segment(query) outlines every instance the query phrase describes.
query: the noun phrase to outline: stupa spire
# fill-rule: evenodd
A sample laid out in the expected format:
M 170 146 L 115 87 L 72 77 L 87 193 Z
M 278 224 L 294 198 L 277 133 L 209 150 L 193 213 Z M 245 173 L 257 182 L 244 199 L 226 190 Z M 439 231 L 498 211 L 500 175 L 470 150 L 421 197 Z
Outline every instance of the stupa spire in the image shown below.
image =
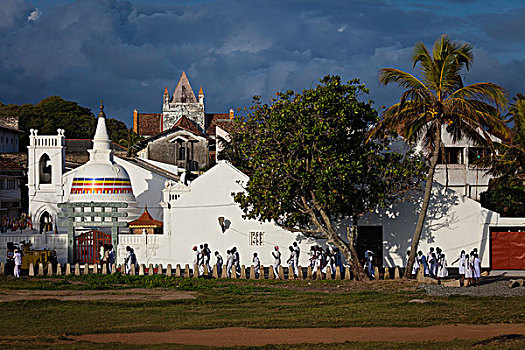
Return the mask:
M 100 105 L 100 112 L 99 110 L 97 125 L 93 141 L 93 149 L 89 151 L 90 155 L 90 162 L 97 162 L 112 163 L 113 157 L 112 158 L 111 141 L 109 135 L 107 131 L 106 120 L 106 116 L 104 112 L 104 107 L 102 99 Z

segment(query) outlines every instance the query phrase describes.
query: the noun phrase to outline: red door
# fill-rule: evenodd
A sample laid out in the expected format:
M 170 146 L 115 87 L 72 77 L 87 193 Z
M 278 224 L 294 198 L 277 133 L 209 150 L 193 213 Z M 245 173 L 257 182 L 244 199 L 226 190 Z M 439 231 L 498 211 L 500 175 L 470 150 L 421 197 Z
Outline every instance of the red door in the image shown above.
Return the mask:
M 492 269 L 510 270 L 519 269 L 525 269 L 525 232 L 491 232 L 491 249 Z
M 76 240 L 76 262 L 81 263 L 95 263 L 99 261 L 99 250 L 100 244 L 111 244 L 111 235 L 98 231 L 90 231 L 81 234 L 75 238 Z

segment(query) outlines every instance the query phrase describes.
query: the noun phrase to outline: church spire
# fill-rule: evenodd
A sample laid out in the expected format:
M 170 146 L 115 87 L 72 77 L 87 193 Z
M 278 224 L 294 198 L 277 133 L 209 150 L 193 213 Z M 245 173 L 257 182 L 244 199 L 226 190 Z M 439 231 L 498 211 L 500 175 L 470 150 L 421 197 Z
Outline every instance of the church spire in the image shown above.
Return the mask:
M 184 71 L 183 71 L 179 81 L 174 91 L 173 96 L 172 102 L 179 103 L 196 103 L 197 101 L 194 92 Z

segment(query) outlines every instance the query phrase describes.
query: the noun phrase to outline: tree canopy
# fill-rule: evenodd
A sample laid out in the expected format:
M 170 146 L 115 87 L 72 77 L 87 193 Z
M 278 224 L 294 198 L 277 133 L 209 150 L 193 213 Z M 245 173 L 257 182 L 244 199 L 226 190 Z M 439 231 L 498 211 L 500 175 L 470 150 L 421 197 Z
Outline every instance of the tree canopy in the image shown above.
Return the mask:
M 366 143 L 368 130 L 378 121 L 377 113 L 370 101 L 359 101 L 360 96 L 368 91 L 357 79 L 344 84 L 338 76 L 325 76 L 318 86 L 297 93 L 290 91 L 277 93 L 269 104 L 263 104 L 258 97 L 246 116 L 237 118 L 230 134 L 232 138 L 229 153 L 233 158 L 250 176 L 245 193 L 236 193 L 235 198 L 247 217 L 267 221 L 272 221 L 284 228 L 317 238 L 325 238 L 340 249 L 358 277 L 363 277 L 354 245 L 358 219 L 378 206 L 386 206 L 398 199 L 404 192 L 419 186 L 425 166 L 416 157 L 394 153 L 388 149 L 391 140 L 374 140 Z M 354 227 L 347 235 L 341 235 L 341 218 L 347 218 Z
M 29 140 L 28 138 L 30 129 L 38 129 L 40 134 L 49 135 L 56 134 L 56 130 L 60 128 L 65 130 L 66 137 L 72 139 L 90 139 L 93 137 L 97 123 L 96 118 L 89 108 L 83 107 L 72 101 L 68 101 L 58 96 L 49 96 L 34 105 L 30 104 L 19 105 L 11 104 L 7 105 L 0 103 L 0 115 L 19 117 L 19 129 L 26 132 L 20 136 L 20 149 L 23 150 L 28 144 Z M 113 118 L 108 118 L 107 122 L 110 139 L 116 142 L 128 138 L 128 130 L 123 122 Z

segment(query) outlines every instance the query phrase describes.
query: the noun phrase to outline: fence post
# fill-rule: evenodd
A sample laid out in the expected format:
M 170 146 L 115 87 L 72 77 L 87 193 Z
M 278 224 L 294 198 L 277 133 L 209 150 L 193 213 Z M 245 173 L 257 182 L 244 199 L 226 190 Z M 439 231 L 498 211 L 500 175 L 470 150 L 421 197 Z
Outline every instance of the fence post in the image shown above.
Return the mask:
M 282 265 L 280 265 L 278 270 L 279 278 L 279 279 L 284 280 L 284 269 Z
M 107 268 L 107 264 L 105 263 L 103 263 L 102 266 L 101 270 L 103 271 L 101 273 L 105 275 L 106 274 L 108 273 Z
M 332 278 L 332 274 L 331 267 L 329 266 L 327 266 L 326 273 L 326 278 L 327 280 L 331 280 Z
M 99 273 L 98 269 L 98 265 L 99 264 L 95 263 L 93 269 L 93 274 L 97 274 Z
M 5 263 L 1 262 L 0 265 L 0 275 L 4 275 L 5 273 Z
M 148 269 L 148 275 L 152 276 L 153 274 L 154 276 L 154 269 L 153 264 L 149 264 Z
M 184 270 L 184 277 L 186 278 L 190 278 L 191 276 L 189 264 L 186 264 Z
M 269 279 L 274 279 L 276 278 L 274 270 L 274 266 L 272 265 L 270 265 L 269 268 Z
M 340 266 L 336 266 L 335 277 L 336 280 L 341 280 L 341 270 Z
M 264 267 L 261 263 L 259 277 L 256 279 L 265 279 L 265 272 Z
M 44 268 L 42 263 L 39 263 L 38 266 L 38 271 L 37 275 L 40 276 L 44 276 Z
M 345 269 L 345 280 L 351 280 L 351 271 L 349 266 L 346 266 Z
M 204 264 L 203 269 L 203 274 L 204 276 L 208 276 L 209 274 L 208 268 L 207 264 Z
M 177 264 L 176 267 L 175 273 L 175 277 L 182 277 L 181 268 L 180 264 Z
M 400 276 L 399 267 L 396 266 L 394 269 L 394 279 L 400 279 Z
M 241 270 L 240 279 L 246 279 L 246 270 L 245 265 L 241 265 Z
M 420 267 L 417 272 L 417 281 L 420 282 L 424 282 L 425 278 L 424 271 L 425 270 L 423 266 L 420 266 Z
M 172 276 L 172 265 L 170 264 L 168 264 L 167 267 L 166 275 L 170 277 Z
M 318 266 L 317 268 L 316 275 L 315 279 L 317 280 L 321 280 L 323 279 L 322 274 L 321 268 Z
M 59 262 L 57 265 L 57 275 L 60 276 L 62 275 L 62 266 Z
M 53 276 L 53 265 L 50 263 L 48 263 L 47 270 L 48 268 L 47 275 L 48 276 L 50 277 Z
M 384 278 L 384 280 L 389 280 L 390 278 L 390 269 L 389 267 L 385 267 Z
M 80 267 L 79 263 L 76 263 L 75 266 L 75 274 L 76 276 L 80 276 Z
M 145 271 L 145 266 L 144 264 L 140 264 L 139 267 L 139 276 L 144 276 L 145 272 L 144 269 Z
M 378 266 L 375 266 L 374 269 L 374 276 L 375 280 L 379 280 L 380 279 L 379 270 Z
M 212 273 L 212 277 L 216 278 L 220 277 L 218 275 L 218 269 L 217 264 L 214 264 L 213 267 Z
M 65 274 L 67 275 L 71 275 L 71 264 L 69 263 L 66 264 Z
M 131 276 L 135 276 L 136 274 L 136 266 L 135 264 L 131 264 L 130 274 Z
M 237 279 L 237 273 L 236 266 L 234 265 L 232 265 L 231 270 L 231 278 L 233 279 Z
M 227 276 L 227 266 L 224 264 L 223 263 L 221 276 L 218 277 L 222 278 L 226 278 Z
M 194 264 L 193 273 L 193 278 L 198 278 L 199 276 L 199 272 L 198 265 L 196 264 Z
M 256 279 L 255 274 L 255 269 L 254 265 L 250 265 L 249 270 L 249 279 Z
M 89 274 L 90 270 L 89 265 L 90 264 L 86 263 L 84 265 L 84 273 L 85 275 Z
M 117 272 L 117 266 L 114 262 L 114 264 L 112 264 L 111 273 L 112 274 L 116 274 Z
M 29 268 L 29 276 L 33 277 L 34 275 L 35 277 L 34 267 L 33 263 L 30 263 Z

